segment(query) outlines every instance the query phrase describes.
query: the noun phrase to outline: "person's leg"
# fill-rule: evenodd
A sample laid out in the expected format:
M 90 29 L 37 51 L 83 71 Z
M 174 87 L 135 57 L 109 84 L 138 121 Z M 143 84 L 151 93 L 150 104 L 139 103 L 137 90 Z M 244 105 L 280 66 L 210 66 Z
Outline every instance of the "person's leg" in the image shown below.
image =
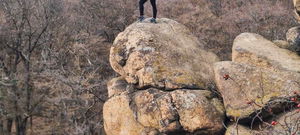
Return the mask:
M 144 3 L 148 0 L 140 0 L 139 2 L 140 16 L 142 17 L 144 14 Z
M 156 0 L 150 0 L 153 10 L 153 18 L 156 19 L 157 15 L 157 9 L 156 4 Z

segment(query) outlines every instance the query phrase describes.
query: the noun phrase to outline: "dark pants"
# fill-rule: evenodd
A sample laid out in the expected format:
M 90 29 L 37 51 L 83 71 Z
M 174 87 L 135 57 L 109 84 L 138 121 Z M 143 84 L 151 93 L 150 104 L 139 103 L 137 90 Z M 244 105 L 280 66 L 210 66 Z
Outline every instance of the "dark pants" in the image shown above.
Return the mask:
M 153 10 L 153 18 L 156 18 L 157 14 L 156 1 L 157 0 L 150 0 Z M 140 16 L 143 16 L 144 14 L 144 3 L 148 0 L 140 0 L 139 3 L 140 12 Z

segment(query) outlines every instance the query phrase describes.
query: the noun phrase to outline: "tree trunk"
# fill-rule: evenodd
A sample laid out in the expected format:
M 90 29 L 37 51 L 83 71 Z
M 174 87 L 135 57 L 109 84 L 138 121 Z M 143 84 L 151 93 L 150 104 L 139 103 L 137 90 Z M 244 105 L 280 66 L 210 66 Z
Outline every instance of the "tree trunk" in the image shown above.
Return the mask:
M 25 68 L 25 80 L 24 84 L 25 84 L 24 88 L 25 88 L 27 94 L 26 95 L 26 103 L 27 113 L 29 113 L 31 108 L 31 100 L 32 90 L 30 86 L 30 64 L 29 59 L 30 61 L 30 55 L 27 60 L 25 58 L 24 60 L 25 66 L 24 64 Z
M 9 118 L 7 121 L 6 125 L 6 129 L 5 129 L 8 134 L 8 135 L 11 134 L 12 129 L 13 119 Z
M 0 133 L 4 133 L 5 135 L 4 130 L 4 122 L 0 120 Z
M 3 135 L 10 135 L 11 133 L 13 120 L 9 118 L 6 120 L 4 120 L 0 121 L 0 134 Z
M 16 129 L 17 135 L 26 135 L 27 120 L 29 118 L 22 118 L 21 116 L 17 116 L 16 119 Z

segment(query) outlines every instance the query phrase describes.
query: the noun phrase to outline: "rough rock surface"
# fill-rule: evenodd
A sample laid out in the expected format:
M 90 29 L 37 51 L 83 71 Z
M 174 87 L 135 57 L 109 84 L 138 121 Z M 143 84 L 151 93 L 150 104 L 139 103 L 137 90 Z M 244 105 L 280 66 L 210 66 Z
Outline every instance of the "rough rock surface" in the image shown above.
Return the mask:
M 253 135 L 255 134 L 254 131 L 253 131 L 250 129 L 244 126 L 236 124 L 231 124 L 233 125 L 229 125 L 227 128 L 225 135 Z
M 280 48 L 270 41 L 257 34 L 249 33 L 243 33 L 236 37 L 234 41 L 232 53 L 232 61 L 235 62 L 243 63 L 263 68 L 269 68 L 276 71 L 277 70 L 282 70 L 298 72 L 300 73 L 300 56 L 295 53 L 285 49 Z
M 247 127 L 237 124 L 233 124 L 229 125 L 226 131 L 225 135 L 294 135 L 292 134 L 296 135 L 300 134 L 299 125 L 300 115 L 299 110 L 293 110 L 293 111 L 285 113 L 281 115 L 271 119 L 269 121 L 265 121 L 265 123 L 260 126 L 260 129 L 251 129 Z M 277 124 L 275 125 L 271 125 L 272 121 L 277 122 Z
M 116 77 L 118 78 L 114 78 L 107 83 L 108 95 L 108 97 L 112 97 L 116 95 L 118 95 L 126 91 L 127 85 L 127 84 L 126 80 L 122 77 Z
M 132 107 L 136 114 L 137 121 L 139 121 L 143 126 L 147 127 L 151 127 L 159 130 L 162 132 L 174 131 L 180 129 L 179 117 L 176 111 L 176 108 L 174 107 L 171 95 L 159 90 L 152 88 L 149 89 L 144 91 L 142 91 L 136 92 L 133 97 L 132 102 Z
M 193 132 L 198 131 L 198 134 L 202 133 L 203 134 L 207 134 L 218 133 L 222 128 L 223 130 L 223 125 L 222 125 L 224 117 L 224 107 L 222 103 L 221 103 L 219 99 L 213 97 L 211 92 L 203 90 L 199 91 L 195 90 L 191 91 L 192 90 L 178 90 L 171 93 L 172 98 L 177 111 L 180 118 L 180 122 L 182 126 L 186 131 Z
M 299 135 L 300 133 L 299 127 L 300 125 L 299 121 L 300 119 L 300 114 L 299 110 L 294 110 L 292 111 L 291 111 L 281 115 L 274 119 L 274 120 L 279 123 L 274 126 L 270 126 L 269 128 L 266 128 L 265 132 L 267 132 L 269 134 L 276 134 L 280 135 L 287 134 L 291 134 L 295 133 L 295 135 Z
M 284 71 L 274 71 L 234 62 L 217 62 L 214 67 L 215 75 L 215 80 L 218 88 L 223 98 L 224 104 L 226 110 L 227 116 L 237 118 L 247 118 L 256 111 L 261 110 L 265 106 L 271 102 L 277 99 L 288 98 L 295 96 L 293 92 L 300 92 L 300 84 L 299 86 L 300 75 L 299 73 Z M 224 79 L 224 75 L 229 75 L 229 79 Z M 251 104 L 246 103 L 251 101 Z
M 213 77 L 212 64 L 218 60 L 216 55 L 210 52 L 208 52 L 202 49 L 202 45 L 195 36 L 194 37 L 187 28 L 181 24 L 169 19 L 164 18 L 162 19 L 157 19 L 158 23 L 156 24 L 149 23 L 149 19 L 142 23 L 136 22 L 126 28 L 126 30 L 118 35 L 110 51 L 110 62 L 113 69 L 124 77 L 130 83 L 136 84 L 140 88 L 152 87 L 159 88 L 163 88 L 167 90 L 182 88 L 205 89 L 208 83 L 210 83 Z
M 295 17 L 298 21 L 299 23 L 300 21 L 300 0 L 293 0 L 294 7 L 295 9 L 294 8 L 295 16 Z
M 280 48 L 285 49 L 289 49 L 291 46 L 290 45 L 287 41 L 281 40 L 275 40 L 272 42 Z
M 130 99 L 127 95 L 119 95 L 121 96 L 116 96 L 111 98 L 104 104 L 103 109 L 104 126 L 106 134 L 109 135 L 141 135 L 145 129 L 142 125 L 137 122 L 133 114 L 134 114 L 129 105 Z
M 299 55 L 300 53 L 300 27 L 298 26 L 299 27 L 294 27 L 289 29 L 286 34 L 286 38 L 290 45 L 288 49 L 292 51 L 297 52 Z
M 170 92 L 166 92 L 153 88 L 132 93 L 123 93 L 120 95 L 116 95 L 107 101 L 104 106 L 104 114 L 105 129 L 108 135 L 124 134 L 129 135 L 139 135 L 143 133 L 148 134 L 149 132 L 164 133 L 179 131 L 192 132 L 196 132 L 199 134 L 217 134 L 223 129 L 224 111 L 224 107 L 220 100 L 214 97 L 211 92 L 204 90 L 189 90 L 183 89 Z
M 273 127 L 269 125 L 270 126 L 266 127 L 264 128 L 266 129 L 258 130 L 251 129 L 242 125 L 236 124 L 231 124 L 233 125 L 229 125 L 226 131 L 225 135 L 284 135 L 282 134 L 278 134 L 272 129 L 274 129 Z

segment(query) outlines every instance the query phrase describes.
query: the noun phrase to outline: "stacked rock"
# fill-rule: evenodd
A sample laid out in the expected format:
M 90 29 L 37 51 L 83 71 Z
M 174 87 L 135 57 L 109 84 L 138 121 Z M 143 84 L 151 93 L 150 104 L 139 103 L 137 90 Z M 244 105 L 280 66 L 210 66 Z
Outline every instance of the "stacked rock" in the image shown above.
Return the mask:
M 158 20 L 157 24 L 150 23 L 148 19 L 142 23 L 137 22 L 127 27 L 125 31 L 119 34 L 115 40 L 110 53 L 110 64 L 120 77 L 111 80 L 108 85 L 109 100 L 104 104 L 103 113 L 105 130 L 108 135 L 150 135 L 176 133 L 219 134 L 223 129 L 223 123 L 225 116 L 224 108 L 220 99 L 215 96 L 208 88 L 213 84 L 214 73 L 213 72 L 213 64 L 219 60 L 216 55 L 203 49 L 203 45 L 191 33 L 186 27 L 172 20 L 163 18 Z

